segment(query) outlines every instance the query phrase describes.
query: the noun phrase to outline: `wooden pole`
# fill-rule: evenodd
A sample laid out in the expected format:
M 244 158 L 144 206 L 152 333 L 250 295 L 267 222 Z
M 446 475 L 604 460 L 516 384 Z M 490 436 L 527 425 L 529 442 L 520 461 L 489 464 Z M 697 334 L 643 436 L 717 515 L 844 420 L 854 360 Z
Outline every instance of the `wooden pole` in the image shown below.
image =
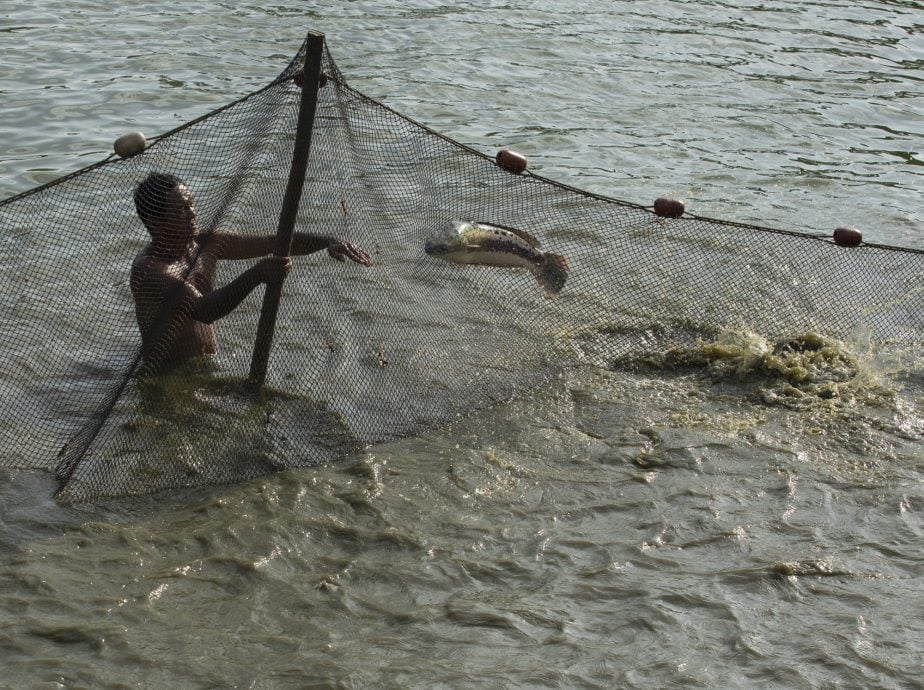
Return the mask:
M 309 32 L 307 36 L 303 78 L 294 149 L 290 172 L 279 220 L 274 252 L 275 256 L 290 256 L 295 223 L 304 182 L 310 149 L 313 126 L 321 80 L 321 67 L 324 39 L 324 33 Z M 282 282 L 267 284 L 264 296 L 250 368 L 249 379 L 256 387 L 262 387 L 265 380 L 282 288 Z

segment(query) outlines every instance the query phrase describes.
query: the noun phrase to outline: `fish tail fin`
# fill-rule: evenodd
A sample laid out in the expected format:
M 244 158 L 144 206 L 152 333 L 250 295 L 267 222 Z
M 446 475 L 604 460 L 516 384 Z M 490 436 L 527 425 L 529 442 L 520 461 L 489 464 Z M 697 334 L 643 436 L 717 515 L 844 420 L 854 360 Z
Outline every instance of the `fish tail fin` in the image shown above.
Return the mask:
M 549 253 L 545 253 L 535 272 L 537 280 L 550 296 L 556 295 L 563 287 L 568 277 L 569 263 L 567 257 L 560 255 Z

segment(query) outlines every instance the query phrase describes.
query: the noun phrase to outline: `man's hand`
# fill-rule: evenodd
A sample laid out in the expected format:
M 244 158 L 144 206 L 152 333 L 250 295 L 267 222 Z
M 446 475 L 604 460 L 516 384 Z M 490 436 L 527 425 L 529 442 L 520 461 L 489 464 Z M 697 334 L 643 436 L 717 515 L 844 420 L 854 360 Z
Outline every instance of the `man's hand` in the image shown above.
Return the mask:
M 255 271 L 262 282 L 267 283 L 281 282 L 288 274 L 291 269 L 291 259 L 287 256 L 271 256 L 260 260 L 251 270 Z
M 360 248 L 348 242 L 341 242 L 340 240 L 332 239 L 327 249 L 329 255 L 333 258 L 341 262 L 349 259 L 364 266 L 368 266 L 372 265 L 371 258 Z

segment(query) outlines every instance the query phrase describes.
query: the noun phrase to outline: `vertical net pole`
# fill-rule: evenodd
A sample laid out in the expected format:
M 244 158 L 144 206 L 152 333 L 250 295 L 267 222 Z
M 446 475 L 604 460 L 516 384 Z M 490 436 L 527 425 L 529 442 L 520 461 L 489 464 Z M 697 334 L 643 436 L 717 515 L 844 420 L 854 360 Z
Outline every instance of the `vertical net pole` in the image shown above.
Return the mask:
M 295 222 L 301 197 L 311 144 L 311 138 L 321 79 L 321 67 L 324 39 L 324 33 L 310 31 L 307 36 L 300 105 L 293 156 L 288 181 L 278 225 L 274 256 L 290 256 Z M 265 380 L 282 288 L 282 281 L 266 285 L 248 379 L 257 387 L 262 387 Z

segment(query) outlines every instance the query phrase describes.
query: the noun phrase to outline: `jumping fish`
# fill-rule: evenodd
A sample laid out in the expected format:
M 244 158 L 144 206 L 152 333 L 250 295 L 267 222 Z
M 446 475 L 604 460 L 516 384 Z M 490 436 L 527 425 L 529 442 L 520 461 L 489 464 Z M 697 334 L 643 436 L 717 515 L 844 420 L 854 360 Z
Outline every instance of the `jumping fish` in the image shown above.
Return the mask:
M 527 232 L 517 229 L 467 221 L 453 223 L 449 231 L 430 239 L 425 246 L 426 253 L 453 263 L 529 269 L 550 296 L 557 294 L 565 284 L 568 274 L 568 260 L 565 256 L 541 251 L 539 242 Z

